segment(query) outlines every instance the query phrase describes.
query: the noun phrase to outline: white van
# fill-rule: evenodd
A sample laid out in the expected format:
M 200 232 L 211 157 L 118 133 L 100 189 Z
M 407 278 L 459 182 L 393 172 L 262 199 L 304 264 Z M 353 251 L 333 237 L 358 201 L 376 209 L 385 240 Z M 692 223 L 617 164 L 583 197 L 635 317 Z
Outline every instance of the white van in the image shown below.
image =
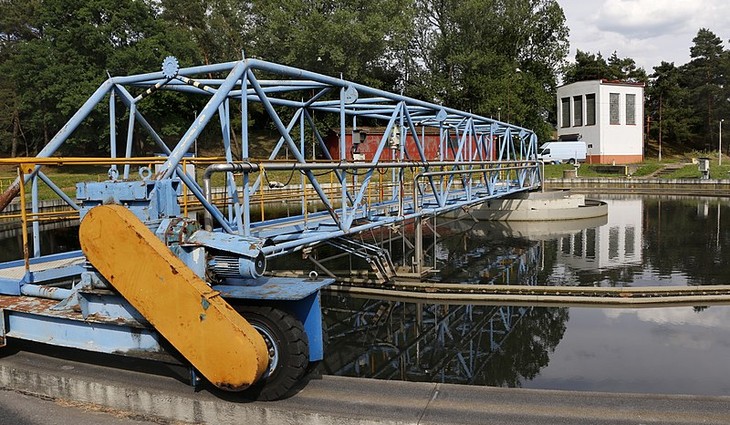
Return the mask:
M 571 164 L 585 161 L 587 150 L 585 142 L 581 141 L 551 141 L 545 143 L 539 147 L 537 156 L 539 160 L 551 163 L 558 163 L 567 162 Z

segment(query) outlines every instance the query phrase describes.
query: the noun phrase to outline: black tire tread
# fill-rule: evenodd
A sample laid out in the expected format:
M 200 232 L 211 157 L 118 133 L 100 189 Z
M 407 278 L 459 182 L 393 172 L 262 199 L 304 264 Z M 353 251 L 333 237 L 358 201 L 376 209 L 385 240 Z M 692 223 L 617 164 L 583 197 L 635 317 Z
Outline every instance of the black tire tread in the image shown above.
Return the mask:
M 309 350 L 307 336 L 300 321 L 285 311 L 267 306 L 241 306 L 236 308 L 242 316 L 252 323 L 257 323 L 266 327 L 273 333 L 281 332 L 282 342 L 280 349 L 279 365 L 271 377 L 264 378 L 244 392 L 246 396 L 259 400 L 275 400 L 283 397 L 299 382 L 307 370 L 309 362 Z M 276 329 L 271 329 L 273 325 Z

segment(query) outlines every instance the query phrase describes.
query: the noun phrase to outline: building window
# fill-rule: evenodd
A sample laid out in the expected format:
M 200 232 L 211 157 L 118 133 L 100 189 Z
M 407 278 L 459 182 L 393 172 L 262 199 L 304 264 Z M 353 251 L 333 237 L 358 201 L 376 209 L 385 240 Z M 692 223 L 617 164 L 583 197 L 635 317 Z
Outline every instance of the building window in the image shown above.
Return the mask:
M 583 107 L 582 96 L 573 96 L 573 108 L 574 118 L 573 125 L 577 127 L 583 125 Z
M 626 125 L 636 125 L 636 115 L 635 106 L 636 94 L 626 94 Z
M 571 114 L 570 107 L 570 98 L 562 98 L 561 101 L 562 124 L 562 128 L 570 127 L 570 118 Z
M 596 99 L 595 94 L 586 94 L 586 126 L 596 125 L 596 114 L 595 101 Z
M 620 124 L 619 107 L 619 101 L 620 97 L 619 93 L 610 93 L 610 103 L 609 107 L 610 117 L 610 125 L 616 125 Z

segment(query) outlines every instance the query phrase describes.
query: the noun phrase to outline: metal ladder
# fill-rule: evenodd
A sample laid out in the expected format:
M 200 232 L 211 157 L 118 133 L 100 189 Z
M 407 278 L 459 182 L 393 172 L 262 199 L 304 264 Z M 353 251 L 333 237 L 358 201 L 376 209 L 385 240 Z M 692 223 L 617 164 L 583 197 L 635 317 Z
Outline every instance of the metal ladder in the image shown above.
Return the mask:
M 395 266 L 392 261 L 389 252 L 382 248 L 365 242 L 342 236 L 324 241 L 325 243 L 342 251 L 363 259 L 368 263 L 380 282 L 384 283 L 389 281 L 397 275 Z

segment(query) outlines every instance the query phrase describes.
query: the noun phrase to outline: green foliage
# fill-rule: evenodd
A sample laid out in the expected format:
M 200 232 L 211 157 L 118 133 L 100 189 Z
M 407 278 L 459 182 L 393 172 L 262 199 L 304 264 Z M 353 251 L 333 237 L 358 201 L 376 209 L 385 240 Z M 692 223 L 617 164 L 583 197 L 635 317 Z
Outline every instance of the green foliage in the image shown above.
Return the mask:
M 702 28 L 698 32 L 690 49 L 691 62 L 679 67 L 665 61 L 653 69 L 652 82 L 647 91 L 647 111 L 651 120 L 651 134 L 654 139 L 680 146 L 686 150 L 696 149 L 707 150 L 715 147 L 718 139 L 719 120 L 730 115 L 730 105 L 727 101 L 729 93 L 726 78 L 730 69 L 730 52 L 725 50 L 721 39 L 708 29 Z
M 654 67 L 654 72 L 651 76 L 652 82 L 647 89 L 646 112 L 650 118 L 650 135 L 656 140 L 661 141 L 665 140 L 674 143 L 688 144 L 692 135 L 690 128 L 696 120 L 696 114 L 692 114 L 687 104 L 688 92 L 679 86 L 681 71 L 672 63 L 663 62 L 658 66 Z
M 12 140 L 11 154 L 15 154 L 21 139 L 25 147 L 17 152 L 33 155 L 44 146 L 107 77 L 107 73 L 124 75 L 158 68 L 163 57 L 169 54 L 177 55 L 183 60 L 197 60 L 189 42 L 166 21 L 158 19 L 150 3 L 132 0 L 47 0 L 29 2 L 12 0 L 0 4 L 0 27 L 9 32 L 0 46 L 0 71 L 5 77 L 0 83 L 0 92 L 7 95 L 0 97 L 0 111 L 7 111 L 12 118 L 11 129 L 5 124 L 5 133 L 0 133 L 0 140 Z M 96 114 L 92 114 L 64 146 L 63 155 L 82 150 L 93 154 L 108 150 L 108 141 L 100 135 L 108 132 L 108 120 L 104 117 L 109 104 L 101 103 Z M 162 107 L 165 95 L 146 104 L 150 112 L 148 119 L 154 123 L 166 114 L 175 117 L 176 108 Z M 1 12 L 13 11 L 10 15 Z M 7 153 L 6 146 L 0 146 Z
M 299 67 L 332 76 L 344 76 L 348 79 L 387 89 L 394 89 L 399 73 L 400 57 L 408 42 L 411 32 L 414 10 L 411 2 L 396 0 L 352 0 L 337 2 L 325 0 L 288 0 L 273 2 L 265 0 L 253 0 L 251 4 L 250 47 L 246 53 L 271 61 Z
M 404 85 L 407 94 L 466 110 L 533 128 L 541 139 L 548 139 L 552 129 L 547 120 L 555 115 L 554 97 L 558 74 L 568 50 L 568 33 L 562 8 L 554 0 L 421 0 L 417 2 L 418 14 L 416 33 L 409 50 L 416 60 L 407 64 Z
M 716 140 L 717 121 L 728 112 L 727 98 L 723 89 L 725 85 L 725 74 L 728 69 L 728 53 L 724 49 L 721 39 L 709 30 L 702 27 L 693 40 L 694 44 L 690 49 L 691 61 L 683 66 L 680 78 L 680 85 L 685 91 L 687 102 L 690 106 L 696 118 L 690 125 L 693 136 L 690 140 L 693 146 L 701 149 L 711 147 L 710 140 Z
M 643 68 L 637 67 L 635 61 L 630 58 L 619 58 L 617 52 L 613 52 L 608 60 L 604 59 L 600 52 L 596 54 L 577 50 L 575 62 L 566 66 L 564 70 L 564 83 L 569 84 L 577 81 L 603 79 L 615 81 L 620 81 L 638 83 L 646 83 L 648 80 L 647 74 Z

